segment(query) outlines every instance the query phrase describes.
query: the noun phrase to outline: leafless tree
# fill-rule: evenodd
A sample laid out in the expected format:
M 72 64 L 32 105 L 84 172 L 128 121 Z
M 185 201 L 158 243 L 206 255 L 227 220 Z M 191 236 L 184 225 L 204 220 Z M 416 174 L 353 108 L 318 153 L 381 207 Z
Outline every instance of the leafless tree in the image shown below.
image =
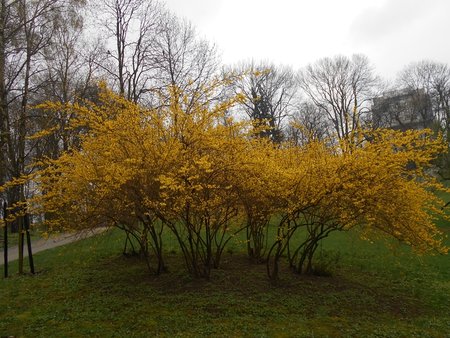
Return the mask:
M 97 86 L 98 74 L 99 44 L 95 41 L 90 41 L 84 36 L 82 10 L 79 6 L 71 6 L 64 11 L 59 12 L 54 29 L 51 42 L 43 49 L 41 66 L 43 70 L 38 77 L 41 88 L 35 99 L 37 103 L 46 100 L 63 103 L 75 102 L 85 98 L 90 98 L 90 91 Z M 68 128 L 70 121 L 74 116 L 70 115 L 65 112 L 50 112 L 34 110 L 36 131 L 52 128 L 54 132 L 37 140 L 35 157 L 46 156 L 54 158 L 58 157 L 62 151 L 67 151 L 77 137 L 75 130 Z
M 330 136 L 330 124 L 324 112 L 319 109 L 313 102 L 304 101 L 296 106 L 294 113 L 290 116 L 289 125 L 286 131 L 287 138 L 298 145 L 303 145 L 315 140 L 323 140 Z
M 31 125 L 29 105 L 32 101 L 32 97 L 39 87 L 35 80 L 37 76 L 41 71 L 40 62 L 40 54 L 44 47 L 50 43 L 54 25 L 54 13 L 60 10 L 62 4 L 57 0 L 39 0 L 31 1 L 19 0 L 8 3 L 2 3 L 2 12 L 4 11 L 6 22 L 2 22 L 4 37 L 0 54 L 1 63 L 4 68 L 3 76 L 0 80 L 2 88 L 2 127 L 3 143 L 7 149 L 7 159 L 3 159 L 8 170 L 6 177 L 18 177 L 24 172 L 26 159 L 30 150 L 27 146 L 26 138 Z
M 413 93 L 417 97 L 425 96 L 430 103 L 432 118 L 435 120 L 433 126 L 443 132 L 446 138 L 447 142 L 450 142 L 450 69 L 447 64 L 430 61 L 422 61 L 406 66 L 399 74 L 397 80 L 397 86 L 401 88 L 405 88 Z M 440 176 L 445 179 L 450 179 L 450 152 L 449 150 L 444 154 L 442 154 L 437 162 Z M 412 108 L 420 113 L 420 101 Z
M 283 121 L 294 109 L 294 100 L 296 96 L 298 87 L 293 70 L 289 67 L 282 66 L 278 67 L 272 64 L 266 63 L 255 64 L 252 62 L 248 63 L 243 63 L 235 67 L 234 72 L 241 75 L 236 77 L 236 81 L 232 84 L 235 93 L 244 94 L 245 100 L 242 104 L 242 109 L 251 120 L 256 121 L 257 125 L 268 127 L 260 132 L 260 136 L 268 137 L 275 142 L 280 142 L 283 138 Z
M 121 95 L 134 102 L 139 102 L 150 86 L 151 72 L 153 68 L 152 51 L 157 30 L 160 25 L 164 7 L 155 1 L 125 0 L 104 0 L 100 7 L 101 13 L 97 12 L 100 9 L 96 7 L 96 13 L 102 20 L 102 25 L 106 32 L 108 39 L 106 43 L 103 58 L 99 63 Z
M 219 60 L 215 46 L 202 39 L 197 36 L 195 29 L 190 22 L 180 19 L 167 11 L 162 19 L 158 32 L 155 45 L 152 52 L 152 59 L 155 69 L 154 84 L 163 95 L 163 102 L 168 97 L 166 89 L 169 85 L 177 88 L 189 98 L 184 104 L 184 109 L 188 112 L 194 104 L 199 101 L 212 99 L 205 97 L 204 87 L 213 77 L 218 72 Z
M 4 184 L 7 177 L 7 158 L 8 134 L 8 93 L 6 72 L 7 46 L 9 42 L 8 22 L 9 12 L 9 8 L 7 0 L 1 0 L 0 6 L 0 185 Z
M 45 69 L 43 58 L 44 51 L 52 42 L 55 30 L 58 25 L 58 17 L 60 13 L 64 12 L 69 4 L 83 1 L 43 0 L 20 0 L 12 1 L 2 0 L 0 11 L 0 129 L 0 162 L 1 172 L 0 183 L 27 173 L 30 169 L 27 165 L 35 153 L 35 144 L 27 138 L 36 130 L 36 117 L 31 106 L 40 100 L 44 100 L 41 76 Z M 20 185 L 7 191 L 5 196 L 10 205 L 24 199 L 26 194 L 25 185 Z
M 439 125 L 444 129 L 448 139 L 450 134 L 450 68 L 446 64 L 430 61 L 421 61 L 407 66 L 399 73 L 397 81 L 397 86 L 416 93 L 418 97 L 423 93 L 428 96 L 431 101 L 431 107 L 434 118 Z
M 200 99 L 203 87 L 216 71 L 219 64 L 215 47 L 204 40 L 199 39 L 193 26 L 188 22 L 180 19 L 165 9 L 163 5 L 155 1 L 145 2 L 134 0 L 104 0 L 105 18 L 103 24 L 111 40 L 106 46 L 105 59 L 100 64 L 116 86 L 118 92 L 128 99 L 146 105 L 167 104 L 168 94 L 168 86 L 176 87 L 191 99 L 185 107 L 188 112 L 194 101 Z
M 308 66 L 300 72 L 299 80 L 301 88 L 311 100 L 321 111 L 325 112 L 327 117 L 332 124 L 337 137 L 344 138 L 353 130 L 359 126 L 362 119 L 362 115 L 369 111 L 368 102 L 374 95 L 374 91 L 379 81 L 375 75 L 367 57 L 363 55 L 354 55 L 350 58 L 343 56 L 338 56 L 331 58 L 324 58 Z

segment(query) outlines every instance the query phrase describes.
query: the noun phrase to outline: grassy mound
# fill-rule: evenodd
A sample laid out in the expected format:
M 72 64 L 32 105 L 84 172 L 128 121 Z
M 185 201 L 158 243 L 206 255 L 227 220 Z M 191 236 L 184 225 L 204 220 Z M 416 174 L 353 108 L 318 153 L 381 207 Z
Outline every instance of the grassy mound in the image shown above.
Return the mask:
M 11 267 L 13 277 L 0 281 L 0 335 L 39 337 L 97 336 L 101 337 L 200 336 L 363 337 L 444 337 L 448 332 L 450 321 L 450 259 L 444 256 L 418 257 L 409 254 L 407 248 L 399 247 L 393 252 L 386 249 L 383 243 L 368 243 L 348 234 L 337 234 L 326 240 L 318 253 L 318 265 L 325 276 L 297 276 L 286 270 L 280 273 L 280 285 L 274 288 L 267 280 L 265 266 L 252 263 L 245 257 L 243 243 L 234 241 L 224 256 L 222 268 L 213 271 L 210 281 L 192 279 L 184 270 L 181 256 L 170 242 L 166 245 L 166 258 L 169 271 L 160 276 L 150 275 L 144 262 L 137 257 L 128 257 L 121 254 L 125 236 L 116 230 L 95 237 L 37 254 L 34 259 L 38 272 L 35 276 L 14 276 L 15 263 Z

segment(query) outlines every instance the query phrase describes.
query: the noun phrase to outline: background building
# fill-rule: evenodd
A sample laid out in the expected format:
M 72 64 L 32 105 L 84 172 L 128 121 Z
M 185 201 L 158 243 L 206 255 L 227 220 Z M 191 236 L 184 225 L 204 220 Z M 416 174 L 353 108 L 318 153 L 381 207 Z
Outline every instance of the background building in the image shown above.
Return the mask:
M 391 128 L 401 130 L 430 128 L 433 122 L 433 117 L 430 96 L 421 89 L 419 90 L 400 90 L 388 92 L 382 96 L 373 99 L 372 114 L 372 121 L 375 128 Z

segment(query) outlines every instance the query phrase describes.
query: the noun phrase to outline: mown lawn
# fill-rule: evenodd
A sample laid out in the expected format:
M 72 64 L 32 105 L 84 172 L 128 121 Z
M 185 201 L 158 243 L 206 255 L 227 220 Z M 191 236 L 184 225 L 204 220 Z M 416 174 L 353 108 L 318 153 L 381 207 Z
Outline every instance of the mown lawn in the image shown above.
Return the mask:
M 110 231 L 104 234 L 59 248 L 40 253 L 35 256 L 35 264 L 39 273 L 33 276 L 19 276 L 15 274 L 16 264 L 11 265 L 12 278 L 0 280 L 0 336 L 49 337 L 125 337 L 177 336 L 198 337 L 207 336 L 264 337 L 450 337 L 450 260 L 448 256 L 416 257 L 403 247 L 388 251 L 382 242 L 369 243 L 352 234 L 337 234 L 326 240 L 319 252 L 324 269 L 333 273 L 331 277 L 297 276 L 286 270 L 280 272 L 281 280 L 279 286 L 271 286 L 267 280 L 265 266 L 251 263 L 245 256 L 242 243 L 236 240 L 225 254 L 221 269 L 213 271 L 210 281 L 191 279 L 184 270 L 181 256 L 169 244 L 166 257 L 170 271 L 160 276 L 150 275 L 143 261 L 136 257 L 126 257 L 121 254 L 124 237 L 119 231 Z M 447 232 L 450 227 L 446 224 L 441 224 Z

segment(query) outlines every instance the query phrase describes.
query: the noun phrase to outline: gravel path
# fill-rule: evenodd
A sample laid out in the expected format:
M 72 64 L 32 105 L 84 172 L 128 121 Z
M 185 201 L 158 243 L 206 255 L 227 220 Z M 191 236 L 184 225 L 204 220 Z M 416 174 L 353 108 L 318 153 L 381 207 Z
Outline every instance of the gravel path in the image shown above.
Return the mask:
M 90 237 L 96 234 L 101 233 L 107 230 L 107 228 L 95 228 L 97 229 L 75 233 L 63 234 L 50 236 L 47 240 L 42 238 L 32 240 L 32 253 L 34 254 L 46 250 L 64 245 L 73 242 Z M 18 245 L 8 248 L 8 262 L 14 261 L 18 259 Z M 0 265 L 4 265 L 4 251 L 2 247 L 0 250 Z M 26 238 L 25 237 L 24 250 L 24 257 L 28 257 L 28 254 L 26 242 Z

